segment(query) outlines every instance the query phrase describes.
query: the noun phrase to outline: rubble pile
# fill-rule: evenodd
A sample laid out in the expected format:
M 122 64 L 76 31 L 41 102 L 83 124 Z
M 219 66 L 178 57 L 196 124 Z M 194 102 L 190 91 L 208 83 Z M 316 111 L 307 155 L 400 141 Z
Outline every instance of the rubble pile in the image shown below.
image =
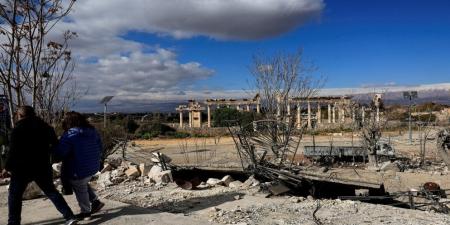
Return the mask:
M 450 218 L 444 215 L 430 212 L 421 212 L 381 205 L 377 205 L 345 200 L 347 201 L 335 200 L 314 200 L 295 197 L 291 197 L 280 203 L 269 203 L 258 205 L 253 205 L 246 207 L 237 206 L 232 209 L 226 210 L 216 207 L 210 208 L 210 222 L 225 224 L 256 225 L 257 224 L 282 224 L 286 225 L 303 224 L 307 225 L 324 224 L 443 224 L 441 225 L 450 223 Z

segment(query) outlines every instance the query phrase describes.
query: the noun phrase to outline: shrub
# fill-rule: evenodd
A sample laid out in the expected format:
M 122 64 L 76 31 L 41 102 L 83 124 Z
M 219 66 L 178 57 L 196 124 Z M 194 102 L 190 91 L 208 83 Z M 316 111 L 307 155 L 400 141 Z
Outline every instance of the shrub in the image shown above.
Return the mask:
M 160 135 L 165 135 L 170 132 L 175 132 L 175 129 L 171 127 L 160 122 L 155 121 L 149 123 L 141 124 L 139 128 L 135 131 L 136 135 L 141 137 L 142 138 L 148 139 L 156 137 Z

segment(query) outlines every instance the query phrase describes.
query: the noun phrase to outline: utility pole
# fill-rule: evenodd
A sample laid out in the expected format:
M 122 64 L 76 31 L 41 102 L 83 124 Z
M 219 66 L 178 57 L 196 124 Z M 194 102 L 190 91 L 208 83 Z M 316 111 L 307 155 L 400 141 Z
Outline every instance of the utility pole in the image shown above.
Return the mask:
M 409 100 L 408 109 L 408 121 L 409 139 L 409 143 L 412 144 L 412 119 L 411 112 L 412 100 L 419 97 L 417 91 L 405 91 L 407 92 L 403 92 L 404 99 L 405 99 Z
M 106 96 L 99 102 L 102 104 L 104 104 L 104 116 L 103 121 L 104 119 L 103 124 L 105 129 L 107 125 L 107 103 L 115 96 Z

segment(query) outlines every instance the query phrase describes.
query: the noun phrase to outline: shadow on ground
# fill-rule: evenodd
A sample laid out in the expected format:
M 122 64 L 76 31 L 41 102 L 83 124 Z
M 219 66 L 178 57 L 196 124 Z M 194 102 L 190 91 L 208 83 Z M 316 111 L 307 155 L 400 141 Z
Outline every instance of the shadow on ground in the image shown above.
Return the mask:
M 231 201 L 235 201 L 235 196 L 243 197 L 244 193 L 234 192 L 230 193 L 225 193 L 212 196 L 187 199 L 179 202 L 166 202 L 156 205 L 150 206 L 146 208 L 134 206 L 133 205 L 108 209 L 100 212 L 99 214 L 93 215 L 92 220 L 88 221 L 82 221 L 78 224 L 87 224 L 91 225 L 98 224 L 102 224 L 117 223 L 118 218 L 124 216 L 145 215 L 149 215 L 150 220 L 153 214 L 157 214 L 163 212 L 181 214 L 187 215 L 193 212 L 222 204 Z M 64 223 L 64 219 L 52 219 L 48 220 L 34 222 L 30 224 L 51 225 L 58 225 Z M 141 219 L 139 223 L 133 223 L 130 219 L 126 219 L 128 224 L 148 224 Z M 154 215 L 155 221 L 160 217 Z M 124 202 L 126 203 L 133 204 L 130 202 Z

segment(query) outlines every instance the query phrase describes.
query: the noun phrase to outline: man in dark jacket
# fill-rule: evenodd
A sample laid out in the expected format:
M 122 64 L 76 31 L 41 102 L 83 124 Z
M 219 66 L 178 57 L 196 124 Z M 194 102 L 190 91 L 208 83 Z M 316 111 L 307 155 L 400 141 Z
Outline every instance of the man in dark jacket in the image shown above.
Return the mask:
M 57 139 L 54 129 L 42 120 L 36 116 L 33 108 L 29 106 L 23 106 L 18 109 L 17 115 L 19 119 L 11 134 L 10 147 L 6 162 L 5 169 L 2 173 L 3 176 L 7 173 L 11 174 L 8 202 L 9 212 L 8 224 L 13 225 L 20 224 L 21 219 L 22 199 L 23 193 L 30 182 L 35 181 L 36 183 L 44 193 L 52 202 L 60 213 L 65 217 L 67 225 L 75 224 L 76 220 L 72 211 L 62 196 L 56 189 L 53 183 L 53 176 L 50 158 L 51 148 L 57 144 Z

